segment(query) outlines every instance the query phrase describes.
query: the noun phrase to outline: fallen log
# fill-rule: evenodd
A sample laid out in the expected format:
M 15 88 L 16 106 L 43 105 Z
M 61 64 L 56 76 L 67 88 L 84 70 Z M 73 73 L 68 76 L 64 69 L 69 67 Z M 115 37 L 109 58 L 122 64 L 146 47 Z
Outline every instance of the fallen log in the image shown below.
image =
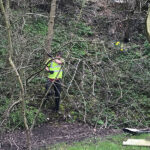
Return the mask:
M 140 129 L 128 128 L 124 128 L 123 131 L 127 133 L 135 134 L 139 134 L 150 133 L 150 129 Z

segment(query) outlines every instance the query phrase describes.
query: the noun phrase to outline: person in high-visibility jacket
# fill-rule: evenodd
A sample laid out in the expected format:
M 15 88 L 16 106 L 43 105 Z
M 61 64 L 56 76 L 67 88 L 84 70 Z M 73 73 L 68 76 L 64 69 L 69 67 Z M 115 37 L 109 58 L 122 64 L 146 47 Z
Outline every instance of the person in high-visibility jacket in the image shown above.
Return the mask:
M 52 91 L 51 93 L 51 89 L 53 86 L 55 93 L 55 106 L 54 111 L 57 111 L 55 112 L 59 111 L 60 98 L 61 90 L 61 81 L 63 72 L 62 69 L 62 65 L 64 64 L 64 60 L 65 59 L 61 58 L 61 52 L 57 52 L 55 59 L 53 60 L 50 58 L 47 60 L 46 65 L 47 63 L 46 70 L 48 73 L 48 79 L 46 85 L 47 99 L 49 99 L 49 96 L 50 98 Z

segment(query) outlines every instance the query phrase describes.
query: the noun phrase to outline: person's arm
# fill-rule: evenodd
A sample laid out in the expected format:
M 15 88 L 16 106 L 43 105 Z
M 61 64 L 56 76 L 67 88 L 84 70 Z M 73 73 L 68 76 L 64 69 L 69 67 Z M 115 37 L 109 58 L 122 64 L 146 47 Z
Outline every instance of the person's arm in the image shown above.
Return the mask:
M 50 69 L 49 71 L 50 61 L 52 59 L 48 59 L 45 64 L 47 64 L 46 69 L 45 67 L 46 71 L 48 71 L 49 73 Z M 49 62 L 49 63 L 48 64 L 48 62 Z

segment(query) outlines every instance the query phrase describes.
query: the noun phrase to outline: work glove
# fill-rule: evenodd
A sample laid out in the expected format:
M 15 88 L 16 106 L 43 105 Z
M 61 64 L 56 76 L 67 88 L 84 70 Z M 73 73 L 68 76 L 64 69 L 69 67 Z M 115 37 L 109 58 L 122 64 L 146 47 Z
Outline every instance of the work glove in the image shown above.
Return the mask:
M 55 72 L 53 71 L 47 71 L 51 74 L 53 74 Z

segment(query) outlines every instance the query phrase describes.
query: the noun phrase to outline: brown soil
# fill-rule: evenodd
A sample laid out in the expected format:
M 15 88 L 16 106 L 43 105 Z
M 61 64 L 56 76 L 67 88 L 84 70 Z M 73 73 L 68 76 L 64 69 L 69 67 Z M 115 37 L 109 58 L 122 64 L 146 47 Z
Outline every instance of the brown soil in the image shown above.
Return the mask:
M 37 150 L 41 148 L 45 149 L 47 147 L 46 146 L 62 142 L 69 143 L 75 142 L 94 137 L 98 137 L 103 138 L 108 135 L 117 134 L 121 133 L 121 130 L 111 129 L 95 129 L 86 124 L 76 123 L 71 123 L 61 122 L 57 123 L 53 123 L 55 124 L 47 123 L 45 124 L 40 127 L 35 127 L 32 133 L 32 148 L 33 150 Z M 26 140 L 26 138 L 25 131 L 22 131 L 18 130 L 13 132 L 5 134 L 2 138 L 0 142 L 1 142 L 1 145 L 0 150 L 22 150 L 26 149 L 26 144 L 25 146 Z

